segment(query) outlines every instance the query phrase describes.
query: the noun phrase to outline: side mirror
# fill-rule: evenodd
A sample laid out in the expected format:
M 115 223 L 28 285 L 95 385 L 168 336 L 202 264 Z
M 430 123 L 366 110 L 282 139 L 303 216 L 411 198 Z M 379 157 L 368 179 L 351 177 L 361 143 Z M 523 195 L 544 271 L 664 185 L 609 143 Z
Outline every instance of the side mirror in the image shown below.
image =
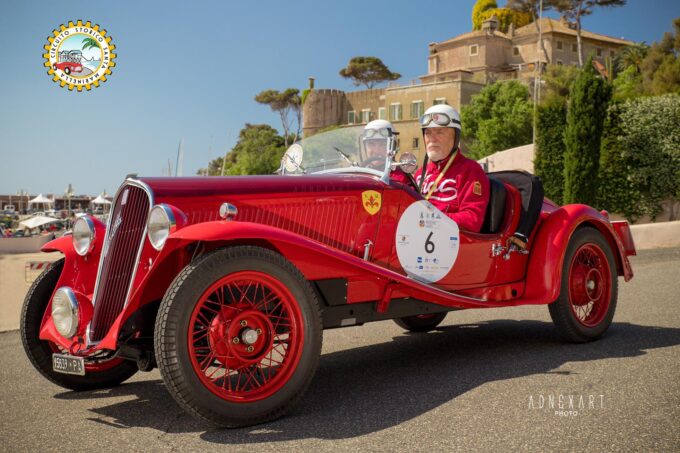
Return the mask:
M 412 153 L 403 153 L 400 157 L 399 165 L 404 172 L 409 174 L 413 174 L 418 167 L 417 160 L 416 156 Z

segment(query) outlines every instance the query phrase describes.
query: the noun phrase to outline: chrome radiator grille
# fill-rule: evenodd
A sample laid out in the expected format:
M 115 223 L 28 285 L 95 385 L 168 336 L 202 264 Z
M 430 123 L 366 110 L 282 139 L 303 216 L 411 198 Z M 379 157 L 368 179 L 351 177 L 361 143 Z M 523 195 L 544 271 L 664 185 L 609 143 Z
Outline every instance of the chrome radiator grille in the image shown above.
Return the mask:
M 102 253 L 94 297 L 94 312 L 89 335 L 91 341 L 99 341 L 105 337 L 115 320 L 124 308 L 135 271 L 139 252 L 144 242 L 146 221 L 150 206 L 150 198 L 144 189 L 131 185 L 126 185 L 119 193 L 114 203 Z

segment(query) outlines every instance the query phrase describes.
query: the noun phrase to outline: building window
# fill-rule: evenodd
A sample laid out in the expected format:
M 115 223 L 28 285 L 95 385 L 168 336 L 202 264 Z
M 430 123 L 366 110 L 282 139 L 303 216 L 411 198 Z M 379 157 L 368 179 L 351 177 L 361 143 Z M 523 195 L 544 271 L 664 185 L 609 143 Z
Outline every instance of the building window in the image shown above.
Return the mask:
M 615 57 L 615 52 L 614 50 L 610 50 L 610 57 L 613 58 Z
M 557 40 L 556 43 L 556 50 L 561 51 L 563 50 L 563 42 L 559 40 Z
M 354 124 L 356 120 L 356 112 L 354 111 L 348 111 L 348 124 Z
M 419 137 L 414 137 L 412 143 L 412 148 L 414 149 L 418 149 L 419 147 Z
M 573 43 L 572 46 L 572 52 L 576 53 L 578 50 L 578 45 L 575 43 Z
M 411 118 L 414 119 L 418 119 L 423 114 L 424 110 L 424 104 L 422 100 L 417 100 L 419 101 L 413 101 L 411 104 Z
M 469 54 L 470 56 L 474 56 L 478 55 L 478 45 L 476 44 L 474 44 L 469 46 Z
M 394 103 L 390 105 L 390 119 L 393 121 L 398 121 L 402 119 L 402 105 L 399 103 Z
M 513 56 L 518 56 L 520 55 L 520 51 L 518 46 L 514 46 L 513 49 Z
M 602 50 L 601 48 L 597 48 L 597 56 L 600 57 L 602 56 Z
M 371 114 L 370 109 L 362 109 L 361 116 L 361 122 L 364 123 L 368 123 L 370 120 L 370 118 Z
M 439 98 L 435 98 L 433 105 L 444 104 L 446 104 L 446 99 L 445 97 L 441 97 Z
M 382 119 L 383 120 L 387 119 L 386 110 L 386 108 L 384 107 L 379 107 L 378 112 L 378 119 Z
M 556 64 L 562 66 L 563 64 L 562 60 L 558 60 L 560 59 L 556 60 Z

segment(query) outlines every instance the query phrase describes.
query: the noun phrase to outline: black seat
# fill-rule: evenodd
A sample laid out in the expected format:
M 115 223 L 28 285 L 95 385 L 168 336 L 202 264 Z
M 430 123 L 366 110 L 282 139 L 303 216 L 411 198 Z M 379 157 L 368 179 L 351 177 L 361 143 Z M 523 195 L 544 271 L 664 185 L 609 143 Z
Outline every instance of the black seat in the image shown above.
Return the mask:
M 485 219 L 480 233 L 493 234 L 498 233 L 501 227 L 504 216 L 505 207 L 507 194 L 507 190 L 502 182 L 492 177 L 489 177 L 490 187 L 490 193 L 489 202 L 486 210 Z

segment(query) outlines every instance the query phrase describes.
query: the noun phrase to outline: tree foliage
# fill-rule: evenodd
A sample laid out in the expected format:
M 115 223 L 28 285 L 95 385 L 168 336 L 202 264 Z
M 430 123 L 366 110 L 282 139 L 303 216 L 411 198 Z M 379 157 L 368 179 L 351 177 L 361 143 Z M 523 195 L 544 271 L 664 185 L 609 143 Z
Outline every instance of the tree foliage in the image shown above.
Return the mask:
M 471 151 L 471 156 L 478 159 L 502 150 L 531 143 L 532 139 L 532 105 L 529 100 L 529 93 L 527 88 L 519 82 L 514 81 L 499 82 L 486 86 L 477 94 L 473 96 L 469 104 L 463 107 L 461 112 L 462 120 L 463 137 Z
M 577 42 L 579 67 L 583 67 L 583 50 L 581 32 L 581 21 L 583 17 L 591 14 L 596 7 L 607 7 L 624 6 L 627 0 L 549 0 L 549 3 L 565 18 L 576 24 Z
M 473 30 L 480 30 L 482 26 L 482 22 L 488 18 L 484 13 L 490 10 L 498 8 L 498 6 L 495 0 L 477 0 L 472 10 L 472 20 Z
M 564 203 L 581 203 L 595 205 L 597 194 L 597 178 L 599 166 L 600 142 L 603 126 L 611 91 L 609 85 L 597 75 L 590 59 L 573 84 L 570 95 L 565 136 L 564 177 L 565 182 L 563 199 Z
M 621 104 L 614 103 L 609 107 L 603 127 L 601 142 L 598 181 L 598 207 L 620 214 L 633 221 L 641 215 L 640 202 L 640 193 L 633 188 L 630 176 L 632 170 L 625 156 L 623 141 L 625 130 L 622 126 L 620 118 L 622 108 Z
M 530 12 L 511 8 L 498 8 L 495 0 L 478 0 L 473 8 L 472 16 L 473 30 L 480 30 L 484 21 L 494 16 L 498 19 L 498 29 L 506 34 L 511 24 L 515 27 L 521 27 L 528 24 L 533 20 Z
M 544 90 L 544 99 L 548 100 L 552 98 L 560 98 L 566 101 L 568 97 L 571 87 L 578 76 L 580 72 L 576 66 L 567 65 L 548 64 L 543 79 L 545 83 Z
M 388 67 L 384 64 L 380 58 L 374 57 L 364 57 L 360 56 L 351 58 L 346 67 L 339 71 L 340 76 L 351 79 L 355 86 L 365 85 L 367 89 L 371 89 L 377 84 L 383 82 L 396 80 L 400 78 L 401 74 L 390 71 Z
M 673 33 L 665 33 L 662 39 L 657 43 L 652 44 L 647 55 L 641 63 L 640 68 L 643 80 L 643 89 L 646 94 L 657 95 L 668 93 L 680 93 L 680 18 L 676 18 L 673 22 L 674 29 Z
M 226 156 L 217 158 L 209 162 L 207 174 L 211 176 L 228 175 L 258 175 L 271 174 L 279 168 L 281 158 L 286 148 L 284 138 L 280 136 L 276 130 L 267 124 L 246 124 L 239 134 L 239 138 L 236 144 Z M 205 174 L 207 169 L 199 169 L 197 174 Z
M 299 90 L 294 88 L 289 88 L 281 92 L 277 90 L 265 90 L 261 92 L 255 97 L 255 101 L 261 104 L 267 105 L 275 112 L 279 114 L 281 121 L 284 134 L 284 140 L 286 147 L 288 144 L 288 139 L 292 132 L 291 132 L 293 125 L 297 126 L 293 141 L 294 142 L 300 134 L 302 109 L 302 102 Z
M 642 77 L 636 70 L 635 66 L 629 66 L 617 75 L 613 82 L 613 100 L 618 101 L 624 101 L 639 96 L 642 91 Z
M 535 141 L 534 173 L 542 178 L 544 186 L 545 196 L 557 203 L 562 204 L 564 188 L 564 154 L 565 150 L 564 139 L 564 134 L 566 122 L 566 104 L 558 98 L 553 98 L 538 107 L 537 116 L 537 133 Z
M 640 194 L 639 201 L 634 200 L 642 213 L 654 218 L 661 211 L 660 202 L 672 198 L 680 201 L 680 97 L 676 94 L 667 94 L 662 96 L 642 97 L 624 103 L 620 115 L 620 122 L 623 133 L 620 139 L 622 154 L 627 166 L 632 189 Z

